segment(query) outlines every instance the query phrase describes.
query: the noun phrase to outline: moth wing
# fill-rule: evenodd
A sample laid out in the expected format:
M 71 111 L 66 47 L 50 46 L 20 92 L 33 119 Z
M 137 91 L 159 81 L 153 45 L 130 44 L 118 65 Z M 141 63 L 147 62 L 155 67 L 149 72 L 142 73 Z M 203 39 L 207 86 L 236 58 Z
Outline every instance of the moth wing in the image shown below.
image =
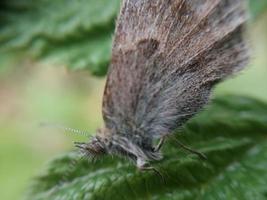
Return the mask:
M 112 52 L 112 59 L 108 74 L 103 101 L 103 115 L 106 127 L 114 130 L 118 134 L 144 134 L 149 137 L 155 138 L 171 132 L 180 126 L 207 103 L 213 85 L 240 70 L 244 67 L 248 59 L 247 47 L 244 38 L 244 25 L 247 19 L 246 11 L 243 0 L 133 0 L 124 0 L 118 20 L 116 30 Z

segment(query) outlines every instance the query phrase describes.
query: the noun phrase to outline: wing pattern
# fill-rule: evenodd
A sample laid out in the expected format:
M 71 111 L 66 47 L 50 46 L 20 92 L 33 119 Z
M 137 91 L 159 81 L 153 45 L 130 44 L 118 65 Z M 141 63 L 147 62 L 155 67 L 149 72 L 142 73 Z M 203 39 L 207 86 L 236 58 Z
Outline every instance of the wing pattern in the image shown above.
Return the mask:
M 212 86 L 221 80 L 239 71 L 244 67 L 248 60 L 247 46 L 244 39 L 244 27 L 247 17 L 243 0 L 140 0 L 124 0 L 118 20 L 116 30 L 112 52 L 112 58 L 103 99 L 103 115 L 106 127 L 119 134 L 141 134 L 154 138 L 170 133 L 180 126 L 208 102 Z

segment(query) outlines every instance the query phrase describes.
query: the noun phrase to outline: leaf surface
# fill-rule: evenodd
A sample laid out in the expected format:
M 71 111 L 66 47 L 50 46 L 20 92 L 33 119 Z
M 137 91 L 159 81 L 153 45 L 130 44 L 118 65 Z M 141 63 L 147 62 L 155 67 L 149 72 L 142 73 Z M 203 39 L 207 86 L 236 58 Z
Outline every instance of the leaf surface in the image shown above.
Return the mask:
M 151 172 L 140 172 L 128 161 L 107 157 L 94 163 L 92 163 L 85 159 L 81 159 L 78 153 L 73 152 L 62 156 L 51 161 L 44 173 L 36 178 L 30 188 L 27 199 L 62 199 L 66 200 L 77 199 L 155 199 L 174 199 L 180 200 L 189 199 L 213 200 L 236 199 L 248 200 L 255 199 L 267 199 L 267 104 L 249 98 L 234 96 L 226 96 L 215 99 L 210 106 L 186 124 L 182 130 L 175 134 L 176 139 L 206 154 L 208 160 L 204 161 L 193 155 L 185 153 L 179 149 L 174 139 L 170 139 L 163 150 L 165 156 L 164 160 L 154 164 L 161 172 L 166 182 L 165 184 L 161 178 Z

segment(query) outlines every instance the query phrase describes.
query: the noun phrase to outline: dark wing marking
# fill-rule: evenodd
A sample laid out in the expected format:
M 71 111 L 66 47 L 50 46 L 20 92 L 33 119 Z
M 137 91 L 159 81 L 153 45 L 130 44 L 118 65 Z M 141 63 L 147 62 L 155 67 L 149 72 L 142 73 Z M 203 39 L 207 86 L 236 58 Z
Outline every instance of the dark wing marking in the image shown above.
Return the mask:
M 181 125 L 201 108 L 208 101 L 211 89 L 214 84 L 232 74 L 242 69 L 247 62 L 248 58 L 247 48 L 243 38 L 244 24 L 247 18 L 243 0 L 124 0 L 117 24 L 112 53 L 112 60 L 108 75 L 103 102 L 103 115 L 107 128 L 113 129 L 119 134 L 129 133 L 133 134 L 138 133 L 153 137 L 159 137 L 164 134 L 169 133 Z

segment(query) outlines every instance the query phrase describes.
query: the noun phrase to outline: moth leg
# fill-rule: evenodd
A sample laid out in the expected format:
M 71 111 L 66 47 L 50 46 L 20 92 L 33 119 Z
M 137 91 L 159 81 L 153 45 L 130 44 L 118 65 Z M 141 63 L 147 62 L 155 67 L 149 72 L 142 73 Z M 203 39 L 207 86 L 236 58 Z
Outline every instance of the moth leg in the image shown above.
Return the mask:
M 207 160 L 206 154 L 205 156 L 203 153 L 202 153 L 196 150 L 192 149 L 189 147 L 180 142 L 179 140 L 175 139 L 175 140 L 178 144 L 179 145 L 184 149 L 190 152 L 191 153 L 196 154 L 198 156 L 202 159 Z
M 142 171 L 153 171 L 156 175 L 160 177 L 163 182 L 166 183 L 165 179 L 161 173 L 160 172 L 160 171 L 155 168 L 151 166 L 143 166 L 138 168 Z
M 158 152 L 162 147 L 165 142 L 165 138 L 164 135 L 161 139 L 160 137 L 160 140 L 156 147 L 154 148 L 154 152 Z

